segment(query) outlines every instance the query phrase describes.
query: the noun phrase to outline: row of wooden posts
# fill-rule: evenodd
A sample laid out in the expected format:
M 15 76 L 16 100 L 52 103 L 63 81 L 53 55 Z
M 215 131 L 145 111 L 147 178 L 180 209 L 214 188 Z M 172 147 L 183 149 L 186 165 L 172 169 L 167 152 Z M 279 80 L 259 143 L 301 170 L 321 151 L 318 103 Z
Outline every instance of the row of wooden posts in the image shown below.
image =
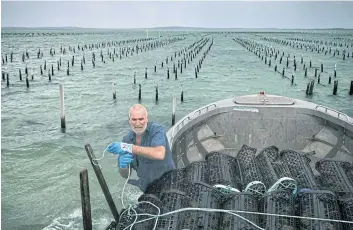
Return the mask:
M 248 45 L 253 43 L 251 43 L 243 39 L 236 38 L 238 39 L 233 38 L 234 41 L 237 42 L 249 51 L 252 52 L 260 58 L 261 58 L 260 51 L 259 49 L 255 49 L 253 45 Z M 312 95 L 315 82 L 316 81 L 312 79 L 308 81 L 307 85 L 306 94 L 308 95 Z M 294 72 L 290 78 L 286 76 L 285 75 L 285 68 L 283 67 L 282 73 L 278 71 L 277 70 L 277 65 L 276 63 L 274 70 L 282 75 L 282 77 L 285 77 L 290 80 L 292 85 L 294 84 Z M 337 95 L 338 84 L 338 80 L 335 80 L 334 83 L 333 91 L 333 95 Z M 318 77 L 318 84 L 321 84 L 320 75 L 317 75 L 318 69 L 319 68 L 315 68 L 315 78 Z M 349 95 L 353 95 L 353 81 L 351 81 L 349 92 Z M 324 67 L 322 61 L 321 62 L 320 69 L 322 74 L 324 71 Z M 307 77 L 307 67 L 305 67 L 305 62 L 302 69 L 306 71 L 304 76 Z M 335 64 L 334 73 L 333 75 L 336 79 L 337 75 L 337 71 L 336 66 Z M 296 64 L 295 55 L 294 58 L 294 71 L 296 71 Z M 289 64 L 289 54 L 287 57 L 287 61 L 286 65 L 288 68 Z M 282 59 L 283 55 L 284 57 L 284 52 L 282 52 L 282 56 L 280 58 L 280 65 L 282 61 Z M 331 76 L 329 76 L 328 83 L 329 84 L 331 84 Z M 265 60 L 265 64 L 267 64 L 267 51 L 266 53 Z M 271 66 L 271 59 L 270 58 L 267 65 Z M 310 59 L 309 67 L 312 68 L 312 62 Z M 301 64 L 303 64 L 303 55 L 301 58 Z M 275 53 L 275 59 L 277 58 L 277 54 L 279 51 Z M 264 60 L 264 56 L 262 54 L 262 60 Z M 264 50 L 268 49 L 267 45 Z M 271 48 L 272 52 L 274 51 Z
M 60 84 L 59 86 L 60 98 L 60 115 L 61 127 L 61 131 L 64 132 L 66 131 L 65 109 L 64 96 L 64 85 Z M 172 127 L 175 123 L 176 103 L 176 97 L 177 96 L 173 95 L 173 99 L 172 104 L 173 102 L 172 109 Z M 116 96 L 115 83 L 112 83 L 113 87 L 113 99 L 116 100 Z M 182 103 L 184 100 L 184 93 L 182 89 L 180 97 Z M 141 100 L 141 85 L 139 84 L 140 87 L 139 92 L 139 100 Z M 158 99 L 158 87 L 156 87 L 156 102 Z
M 305 48 L 306 51 L 308 51 L 308 48 L 311 49 L 311 52 L 317 51 L 317 53 L 324 53 L 326 56 L 329 52 L 330 55 L 332 50 L 333 52 L 333 56 L 331 57 L 339 57 L 340 53 L 340 51 L 336 48 L 334 51 L 330 46 L 329 50 L 328 48 L 323 46 L 323 47 L 313 45 L 309 46 L 305 44 L 297 42 L 296 41 L 296 45 L 294 42 L 282 40 L 275 38 L 263 38 L 265 41 L 274 42 L 281 45 L 285 45 L 291 47 L 299 49 L 301 49 Z M 345 60 L 346 60 L 346 56 L 348 58 L 353 58 L 353 50 L 350 56 L 350 54 L 348 50 L 344 49 L 342 52 L 342 59 Z
M 44 70 L 48 70 L 48 76 L 49 82 L 51 81 L 52 77 L 53 75 L 54 77 L 54 66 L 52 63 L 51 68 L 47 68 L 47 64 L 45 59 L 44 66 Z M 10 85 L 9 73 L 2 72 L 2 77 L 3 81 L 7 80 L 7 87 L 11 86 Z M 30 74 L 29 73 L 27 66 L 25 67 L 26 81 L 26 85 L 28 89 L 29 87 L 29 80 L 28 78 Z M 69 76 L 70 74 L 70 61 L 67 61 L 67 68 L 66 75 Z M 58 72 L 60 69 L 61 64 L 62 66 L 62 61 L 61 56 L 60 58 L 57 62 L 57 66 Z M 85 57 L 84 55 L 81 61 L 81 71 L 83 71 L 83 64 L 85 64 Z M 178 41 L 178 39 L 175 39 L 168 43 L 161 43 L 160 45 L 162 46 Z M 92 60 L 93 68 L 95 67 L 95 55 L 93 52 L 92 56 Z M 22 76 L 21 69 L 19 69 L 19 78 L 21 82 L 22 80 Z M 74 63 L 75 57 L 73 56 L 72 55 L 71 66 L 74 66 Z M 41 64 L 40 67 L 40 74 L 43 75 L 43 69 Z M 156 46 L 152 46 L 151 50 L 152 49 L 159 47 L 158 44 Z M 102 61 L 105 63 L 102 52 L 101 53 Z M 34 77 L 33 71 L 31 75 L 33 81 Z M 120 52 L 120 59 L 122 57 Z M 129 52 L 126 52 L 126 56 L 127 54 Z M 113 56 L 113 60 L 114 62 L 114 58 Z M 123 53 L 124 55 L 124 50 Z
M 195 68 L 195 78 L 199 77 L 198 76 L 198 73 L 201 68 L 203 61 L 208 53 L 213 44 L 213 39 L 211 43 L 209 46 L 203 54 L 202 58 L 199 60 L 198 64 Z M 196 57 L 196 56 L 206 43 L 203 43 L 201 47 L 197 48 L 196 46 L 195 49 L 196 49 L 195 53 L 192 53 L 191 59 Z M 180 66 L 180 71 L 182 74 L 182 67 L 184 62 L 185 67 L 186 69 L 186 60 L 185 57 L 181 63 L 178 59 L 178 69 Z M 141 84 L 139 84 L 139 89 L 138 98 L 140 102 L 142 98 L 141 89 Z M 186 52 L 186 49 L 183 49 L 178 52 L 176 52 L 175 51 L 174 57 L 176 57 L 178 53 L 179 57 L 183 52 Z M 173 66 L 173 72 L 175 75 L 175 80 L 177 80 L 177 71 L 175 63 Z M 115 84 L 114 82 L 112 86 L 113 88 L 113 99 L 116 99 L 116 95 Z M 155 88 L 156 88 L 156 101 L 158 101 L 158 83 Z M 170 76 L 169 72 L 169 68 L 167 68 L 167 78 L 168 80 Z M 136 72 L 134 72 L 134 84 L 136 84 Z M 183 102 L 183 89 L 181 92 L 181 102 Z M 147 68 L 145 68 L 145 79 L 147 79 Z M 197 42 L 188 47 L 192 48 L 195 44 L 199 43 Z M 156 72 L 156 64 L 154 67 L 154 71 Z M 168 56 L 166 59 L 166 63 L 168 63 Z M 173 60 L 173 54 L 170 59 Z M 163 61 L 162 63 L 162 68 L 163 66 Z M 191 56 L 190 52 L 187 54 L 190 54 Z
M 115 52 L 115 45 L 123 45 L 136 42 L 149 42 L 146 44 L 150 44 L 151 40 L 153 43 L 153 40 L 157 40 L 157 38 L 143 38 L 137 39 L 131 39 L 119 41 L 103 42 L 98 42 L 94 44 L 80 44 L 77 45 L 77 50 L 80 51 L 80 50 L 84 51 L 84 49 L 92 50 L 94 48 L 98 49 L 99 48 L 105 48 L 106 46 L 110 47 L 114 47 L 114 54 Z M 30 59 L 30 54 L 27 49 L 23 52 L 21 56 L 22 62 L 25 62 L 26 59 Z M 37 59 L 42 58 L 43 58 L 44 54 L 43 52 L 44 51 L 39 48 L 37 54 Z M 53 57 L 56 53 L 55 50 L 56 49 L 51 47 L 49 50 L 49 54 Z M 8 57 L 6 53 L 5 54 L 2 58 L 2 63 L 5 64 L 8 62 Z M 62 46 L 60 46 L 60 53 L 65 55 L 66 53 L 66 48 Z M 77 53 L 76 52 L 75 46 L 69 46 L 69 51 L 73 51 L 73 53 Z M 10 62 L 13 62 L 13 52 L 11 52 L 10 55 Z M 127 47 L 123 47 L 123 52 L 126 48 L 127 51 Z M 141 47 L 143 48 L 146 46 L 144 45 Z M 137 45 L 136 49 L 139 46 Z M 120 47 L 120 51 L 121 53 L 121 49 Z

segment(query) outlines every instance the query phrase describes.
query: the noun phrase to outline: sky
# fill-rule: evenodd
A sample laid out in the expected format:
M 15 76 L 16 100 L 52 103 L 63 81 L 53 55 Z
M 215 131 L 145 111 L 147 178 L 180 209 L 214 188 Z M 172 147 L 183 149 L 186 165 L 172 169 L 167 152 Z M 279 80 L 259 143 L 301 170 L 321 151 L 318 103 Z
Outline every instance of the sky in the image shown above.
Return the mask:
M 145 28 L 175 26 L 215 28 L 286 28 L 291 29 L 298 28 L 302 29 L 323 28 L 353 28 L 353 1 L 338 2 L 334 1 L 330 2 L 286 1 L 281 2 L 275 1 L 268 2 L 262 1 L 229 1 L 225 2 L 219 1 L 194 1 L 190 2 L 184 1 L 131 1 L 127 2 L 118 1 L 1 1 L 1 27 L 64 27 L 69 26 L 91 28 Z

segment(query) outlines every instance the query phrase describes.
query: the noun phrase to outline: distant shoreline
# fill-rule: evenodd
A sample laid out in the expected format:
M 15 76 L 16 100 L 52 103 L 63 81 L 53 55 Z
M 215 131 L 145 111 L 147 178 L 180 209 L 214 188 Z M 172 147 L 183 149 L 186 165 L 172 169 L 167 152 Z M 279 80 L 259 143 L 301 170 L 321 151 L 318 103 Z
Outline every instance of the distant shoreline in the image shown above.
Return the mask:
M 169 27 L 162 27 L 140 28 L 96 28 L 74 27 L 1 27 L 2 30 L 148 30 L 176 30 L 174 31 L 181 30 L 255 30 L 259 31 L 264 30 L 353 30 L 353 28 L 309 28 L 311 29 L 305 28 L 217 28 L 195 27 L 189 27 L 175 26 L 171 26 Z

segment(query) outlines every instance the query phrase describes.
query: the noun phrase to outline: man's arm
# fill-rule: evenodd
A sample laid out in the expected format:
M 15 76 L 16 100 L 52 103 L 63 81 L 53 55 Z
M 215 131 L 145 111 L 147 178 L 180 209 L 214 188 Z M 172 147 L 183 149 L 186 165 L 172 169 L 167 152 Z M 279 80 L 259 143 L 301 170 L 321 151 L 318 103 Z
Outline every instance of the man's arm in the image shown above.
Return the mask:
M 135 154 L 151 159 L 160 160 L 164 160 L 165 156 L 165 146 L 147 147 L 145 147 L 134 145 L 132 147 L 132 152 Z
M 151 141 L 150 146 L 146 147 L 135 145 L 132 146 L 132 151 L 133 153 L 150 159 L 159 160 L 163 160 L 165 159 L 166 151 L 166 135 L 164 129 L 161 127 L 155 127 L 153 131 L 152 137 Z

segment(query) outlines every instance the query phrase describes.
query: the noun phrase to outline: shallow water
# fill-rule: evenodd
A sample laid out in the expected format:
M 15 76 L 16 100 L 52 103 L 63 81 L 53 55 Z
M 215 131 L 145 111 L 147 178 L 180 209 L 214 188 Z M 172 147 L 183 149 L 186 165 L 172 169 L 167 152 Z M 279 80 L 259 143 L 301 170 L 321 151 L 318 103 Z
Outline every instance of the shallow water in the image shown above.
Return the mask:
M 201 106 L 222 99 L 240 95 L 253 94 L 263 91 L 267 93 L 292 97 L 306 100 L 332 108 L 353 116 L 353 96 L 348 95 L 350 81 L 353 80 L 353 58 L 348 58 L 344 61 L 340 58 L 316 53 L 260 40 L 260 36 L 281 38 L 304 37 L 314 40 L 333 40 L 333 36 L 328 34 L 257 34 L 212 34 L 214 43 L 203 63 L 197 79 L 194 76 L 194 67 L 210 43 L 206 44 L 202 51 L 182 73 L 178 72 L 178 80 L 174 80 L 172 72 L 172 62 L 169 62 L 170 80 L 166 79 L 166 65 L 162 69 L 159 63 L 156 74 L 152 70 L 156 60 L 160 63 L 165 58 L 201 39 L 202 34 L 198 32 L 161 32 L 162 40 L 170 36 L 185 36 L 184 40 L 169 45 L 112 62 L 107 55 L 108 48 L 93 49 L 96 55 L 96 68 L 91 67 L 92 51 L 69 52 L 68 47 L 106 41 L 119 41 L 134 38 L 145 38 L 145 31 L 102 31 L 98 34 L 21 37 L 17 36 L 2 36 L 2 55 L 14 53 L 14 62 L 2 64 L 2 71 L 9 73 L 10 79 L 10 87 L 6 88 L 6 81 L 1 83 L 1 125 L 2 139 L 1 143 L 2 203 L 2 229 L 82 229 L 79 175 L 82 168 L 88 168 L 93 222 L 95 229 L 104 229 L 113 218 L 84 149 L 84 144 L 90 143 L 97 157 L 102 157 L 104 147 L 112 141 L 121 140 L 128 129 L 127 113 L 130 106 L 138 101 L 138 86 L 133 84 L 133 74 L 136 70 L 137 84 L 142 84 L 142 102 L 149 110 L 150 120 L 160 122 L 170 129 L 171 123 L 172 96 L 177 94 L 177 120 Z M 233 36 L 256 41 L 283 51 L 297 56 L 298 69 L 295 73 L 295 85 L 292 86 L 289 80 L 274 72 L 274 63 L 270 68 L 253 53 L 248 51 L 232 40 Z M 337 64 L 338 92 L 336 96 L 332 95 L 333 84 L 327 86 L 315 85 L 313 97 L 305 95 L 307 81 L 299 58 L 302 53 L 306 63 L 311 59 L 314 66 L 319 66 L 322 59 L 326 71 L 333 75 L 334 64 Z M 103 172 L 118 209 L 122 207 L 120 202 L 122 188 L 125 181 L 119 177 L 116 158 L 108 152 L 100 163 L 103 168 Z M 59 84 L 65 84 L 66 133 L 60 132 L 60 117 Z M 29 80 L 30 88 L 26 89 L 26 81 L 19 81 L 18 72 L 19 67 L 25 80 L 24 70 L 26 63 L 29 69 L 34 68 L 34 80 Z M 136 201 L 141 192 L 137 189 L 127 184 L 125 204 Z M 49 83 L 46 70 L 40 77 L 39 66 L 45 59 L 48 67 L 54 64 L 55 74 Z M 70 76 L 66 76 L 67 61 L 71 58 L 75 54 L 75 66 L 70 69 Z M 27 48 L 31 58 L 22 64 L 21 55 Z M 112 82 L 116 83 L 117 101 L 112 100 Z M 62 69 L 57 73 L 56 62 L 61 56 L 63 61 Z M 39 48 L 44 51 L 44 59 L 37 59 L 36 54 Z M 80 70 L 80 62 L 84 52 L 86 60 L 83 71 Z M 320 81 L 326 85 L 330 74 L 323 74 Z M 155 87 L 158 83 L 159 101 L 155 103 Z M 344 31 L 346 39 L 352 38 L 352 31 Z M 53 58 L 49 54 L 50 47 L 55 48 L 56 54 Z M 66 55 L 59 54 L 61 45 L 67 49 Z M 102 63 L 99 56 L 102 49 L 106 62 Z M 159 32 L 150 32 L 148 36 L 156 38 Z M 184 103 L 180 102 L 181 88 L 184 92 Z M 148 68 L 148 79 L 144 79 L 145 66 Z M 308 76 L 314 76 L 314 69 L 308 69 Z M 284 60 L 278 69 L 282 70 Z M 350 54 L 353 48 L 348 47 Z

